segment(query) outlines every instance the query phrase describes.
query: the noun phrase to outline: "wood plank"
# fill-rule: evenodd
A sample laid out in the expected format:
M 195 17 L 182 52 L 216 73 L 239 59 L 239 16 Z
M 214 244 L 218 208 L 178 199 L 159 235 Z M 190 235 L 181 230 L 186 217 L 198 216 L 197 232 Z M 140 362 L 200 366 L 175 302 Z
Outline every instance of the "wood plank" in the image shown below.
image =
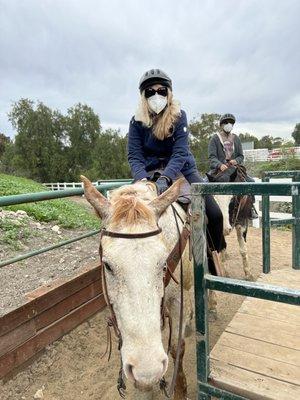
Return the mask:
M 27 321 L 76 292 L 101 278 L 100 268 L 98 264 L 94 263 L 79 274 L 74 277 L 56 280 L 50 286 L 46 286 L 39 288 L 28 295 L 30 299 L 27 303 L 13 310 L 0 318 L 0 336 L 1 336 L 12 330 Z
M 219 360 L 229 364 L 261 375 L 266 376 L 296 385 L 298 385 L 300 390 L 300 367 L 292 365 L 272 359 L 252 354 L 251 353 L 235 349 L 231 347 L 223 346 L 217 345 L 219 346 L 215 346 L 211 354 L 211 358 L 215 360 Z
M 279 322 L 273 323 L 273 321 L 268 320 L 268 327 L 262 318 L 257 318 L 247 315 L 240 314 L 238 313 L 229 324 L 226 329 L 226 332 L 238 334 L 242 336 L 249 337 L 255 339 L 257 339 L 271 343 L 284 346 L 293 349 L 300 350 L 300 345 L 299 334 L 289 334 L 285 326 L 284 329 L 280 326 L 277 327 L 277 324 L 282 324 Z
M 34 318 L 37 331 L 49 325 L 55 321 L 59 319 L 84 303 L 88 301 L 94 297 L 102 293 L 102 285 L 101 280 L 97 280 L 97 281 L 84 288 L 65 299 L 50 308 Z
M 105 307 L 105 300 L 103 294 L 101 294 L 72 311 L 67 315 L 40 331 L 33 337 L 13 350 L 0 357 L 0 379 L 2 378 L 14 369 L 22 364 L 50 344 L 62 336 L 76 327 L 86 319 Z
M 22 343 L 23 343 L 36 334 L 36 330 L 35 323 L 33 319 L 31 319 L 18 327 L 14 330 L 2 336 L 1 335 L 0 344 L 0 356 L 1 356 L 6 353 L 13 349 Z
M 300 325 L 300 307 L 292 305 L 281 303 L 271 302 L 267 302 L 261 299 L 254 299 L 246 298 L 242 305 L 238 311 L 240 313 L 250 314 L 263 317 L 267 319 L 271 319 L 280 321 L 295 325 Z
M 212 370 L 210 375 L 212 384 L 216 386 L 248 398 L 250 400 L 293 400 L 300 399 L 300 387 L 295 385 L 245 370 L 241 368 L 229 365 L 221 361 L 217 361 L 211 360 L 211 364 Z
M 98 265 L 89 270 L 74 277 L 65 281 L 61 282 L 61 280 L 52 282 L 50 286 L 46 286 L 39 288 L 35 291 L 28 294 L 32 299 L 36 299 L 36 309 L 38 314 L 48 309 L 52 306 L 56 304 L 85 287 L 97 280 L 101 279 L 101 273 L 100 266 Z
M 249 324 L 251 326 L 255 324 L 261 326 L 268 327 L 268 331 L 270 328 L 270 330 L 275 329 L 281 332 L 286 333 L 292 336 L 296 336 L 299 337 L 299 330 L 298 326 L 290 325 L 287 323 L 279 321 L 274 321 L 270 320 L 266 321 L 262 317 L 253 315 L 249 315 L 238 312 L 237 312 L 234 318 L 234 321 L 238 324 L 244 324 L 248 325 Z
M 238 350 L 245 351 L 252 354 L 283 362 L 300 367 L 300 351 L 277 345 L 269 343 L 259 340 L 253 339 L 235 334 L 224 332 L 221 336 L 215 347 L 217 346 L 219 347 L 226 346 Z M 212 353 L 215 352 L 213 348 Z

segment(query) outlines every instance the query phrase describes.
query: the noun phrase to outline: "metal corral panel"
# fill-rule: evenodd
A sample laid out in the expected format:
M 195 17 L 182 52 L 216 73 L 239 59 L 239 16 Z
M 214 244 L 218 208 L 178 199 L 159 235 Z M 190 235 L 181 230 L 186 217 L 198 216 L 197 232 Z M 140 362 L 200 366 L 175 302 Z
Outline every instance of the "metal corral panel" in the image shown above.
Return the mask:
M 285 400 L 300 399 L 300 307 L 281 303 L 252 298 L 246 298 L 239 310 L 230 323 L 211 352 L 211 371 L 210 378 L 215 386 L 254 400 L 262 399 L 267 400 Z M 258 282 L 283 286 L 295 289 L 300 289 L 300 271 L 288 269 L 275 271 L 261 277 Z

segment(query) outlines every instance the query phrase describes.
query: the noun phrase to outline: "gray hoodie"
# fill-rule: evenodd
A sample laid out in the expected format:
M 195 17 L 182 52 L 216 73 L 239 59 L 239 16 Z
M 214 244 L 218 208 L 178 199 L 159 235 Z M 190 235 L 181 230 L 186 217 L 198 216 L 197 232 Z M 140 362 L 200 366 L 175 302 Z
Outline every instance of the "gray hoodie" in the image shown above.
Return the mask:
M 224 147 L 220 139 L 218 134 L 214 134 L 210 140 L 208 148 L 208 153 L 210 164 L 210 168 L 213 170 L 218 169 L 222 164 L 226 164 L 227 160 L 225 154 Z M 240 139 L 237 135 L 233 134 L 234 136 L 234 148 L 233 153 L 231 159 L 235 159 L 238 164 L 243 164 L 244 157 L 243 152 L 242 145 Z

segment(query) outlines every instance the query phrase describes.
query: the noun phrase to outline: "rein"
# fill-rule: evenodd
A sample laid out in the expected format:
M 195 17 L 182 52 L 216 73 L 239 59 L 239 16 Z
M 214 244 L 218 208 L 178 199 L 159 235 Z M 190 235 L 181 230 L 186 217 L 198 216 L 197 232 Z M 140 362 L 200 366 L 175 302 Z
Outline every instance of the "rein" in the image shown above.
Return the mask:
M 179 283 L 174 275 L 174 272 L 179 261 L 180 261 L 180 310 L 179 324 L 178 341 L 173 375 L 169 392 L 167 389 L 167 384 L 163 376 L 159 383 L 160 388 L 168 398 L 172 397 L 174 391 L 179 365 L 182 338 L 183 334 L 183 266 L 182 255 L 190 235 L 190 231 L 188 228 L 188 221 L 184 222 L 174 206 L 172 204 L 172 208 L 176 224 L 178 235 L 178 241 L 169 255 L 166 261 L 165 268 L 165 274 L 163 279 L 164 287 L 164 293 L 161 304 L 161 309 L 162 329 L 165 325 L 165 318 L 168 318 L 169 331 L 168 348 L 168 354 L 171 346 L 172 328 L 172 319 L 167 309 L 166 309 L 164 300 L 165 296 L 165 289 L 172 278 L 178 285 Z M 105 266 L 103 262 L 103 251 L 101 241 L 103 236 L 115 238 L 134 239 L 145 238 L 161 234 L 162 230 L 159 226 L 156 230 L 142 233 L 120 233 L 107 230 L 103 228 L 100 233 L 100 240 L 99 251 L 101 268 L 102 286 L 104 297 L 111 314 L 107 319 L 107 346 L 102 358 L 108 353 L 108 361 L 110 360 L 112 348 L 111 326 L 114 330 L 115 335 L 118 340 L 118 349 L 120 352 L 122 345 L 122 338 L 121 333 L 118 327 L 116 316 L 108 295 L 105 271 Z M 122 360 L 121 361 L 117 388 L 121 397 L 124 398 L 126 387 L 124 379 Z M 181 234 L 178 222 L 178 217 L 184 225 Z

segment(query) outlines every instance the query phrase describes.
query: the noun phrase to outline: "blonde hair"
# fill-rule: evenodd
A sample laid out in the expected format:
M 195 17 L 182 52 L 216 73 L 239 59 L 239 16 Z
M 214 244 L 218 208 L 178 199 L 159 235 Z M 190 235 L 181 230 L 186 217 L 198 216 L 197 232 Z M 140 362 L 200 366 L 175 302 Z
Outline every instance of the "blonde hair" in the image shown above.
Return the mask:
M 139 104 L 136 112 L 134 117 L 136 121 L 142 122 L 144 126 L 148 127 L 153 127 L 153 133 L 155 137 L 159 140 L 163 140 L 173 134 L 171 130 L 180 115 L 180 103 L 173 99 L 173 95 L 170 89 L 168 87 L 167 105 L 161 113 L 157 115 L 153 115 L 148 105 L 147 99 L 145 98 L 144 91 L 142 92 Z

